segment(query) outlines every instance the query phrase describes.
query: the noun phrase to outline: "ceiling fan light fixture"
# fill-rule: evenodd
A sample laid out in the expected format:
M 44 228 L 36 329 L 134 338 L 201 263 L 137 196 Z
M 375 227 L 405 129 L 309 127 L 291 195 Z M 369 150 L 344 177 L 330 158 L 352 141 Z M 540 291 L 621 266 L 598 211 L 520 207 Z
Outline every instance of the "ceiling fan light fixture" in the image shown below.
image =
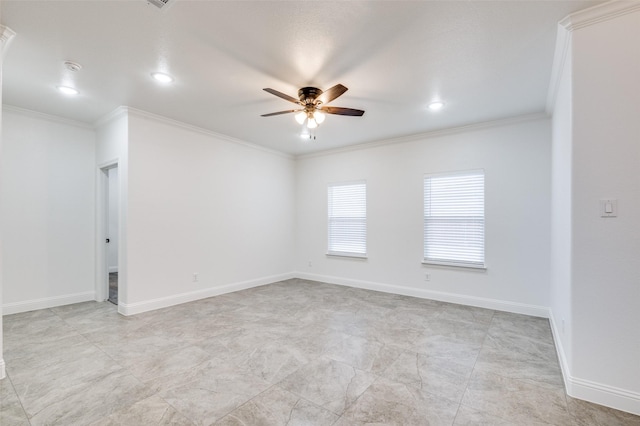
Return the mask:
M 445 105 L 444 102 L 440 101 L 436 101 L 431 103 L 428 105 L 429 110 L 433 111 L 437 111 L 441 110 L 444 106 Z
M 305 111 L 301 111 L 294 115 L 297 122 L 301 125 L 304 124 L 305 121 L 307 117 L 307 115 Z
M 326 114 L 323 112 L 318 110 L 313 113 L 313 116 L 318 125 L 323 123 L 326 117 Z
M 313 129 L 318 127 L 318 124 L 314 118 L 313 115 L 311 115 L 308 120 L 307 124 L 307 128 L 309 129 Z

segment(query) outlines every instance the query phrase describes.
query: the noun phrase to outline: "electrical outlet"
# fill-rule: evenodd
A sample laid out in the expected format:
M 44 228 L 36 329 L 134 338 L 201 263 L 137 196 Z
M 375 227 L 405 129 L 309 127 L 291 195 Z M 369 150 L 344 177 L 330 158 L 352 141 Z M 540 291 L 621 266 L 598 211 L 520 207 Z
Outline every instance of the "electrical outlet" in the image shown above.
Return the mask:
M 431 276 L 430 273 L 426 273 L 425 276 L 425 281 L 429 281 L 431 280 Z
M 194 282 L 198 282 L 199 280 L 199 275 L 196 271 L 196 273 L 193 273 L 193 277 L 192 281 Z

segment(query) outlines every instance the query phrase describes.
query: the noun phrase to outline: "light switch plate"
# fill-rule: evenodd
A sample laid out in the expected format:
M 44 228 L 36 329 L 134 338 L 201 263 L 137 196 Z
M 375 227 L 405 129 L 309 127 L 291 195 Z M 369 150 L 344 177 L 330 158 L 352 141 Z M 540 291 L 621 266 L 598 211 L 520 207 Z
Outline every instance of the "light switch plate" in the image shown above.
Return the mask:
M 618 208 L 617 205 L 617 199 L 600 199 L 600 217 L 617 217 Z

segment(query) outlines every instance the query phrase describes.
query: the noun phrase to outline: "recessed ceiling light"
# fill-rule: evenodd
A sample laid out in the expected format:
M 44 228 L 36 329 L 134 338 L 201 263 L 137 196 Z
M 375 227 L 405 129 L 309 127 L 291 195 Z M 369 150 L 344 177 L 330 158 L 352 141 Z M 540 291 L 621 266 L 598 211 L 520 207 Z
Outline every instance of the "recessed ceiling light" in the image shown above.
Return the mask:
M 438 101 L 437 101 L 429 104 L 428 107 L 431 111 L 436 111 L 441 110 L 444 106 L 445 105 L 444 102 Z
M 169 75 L 164 73 L 157 72 L 155 72 L 150 75 L 156 80 L 162 83 L 169 83 L 173 82 L 174 78 Z
M 69 95 L 78 95 L 79 93 L 80 92 L 76 89 L 71 87 L 65 86 L 57 86 L 57 89 L 64 94 Z

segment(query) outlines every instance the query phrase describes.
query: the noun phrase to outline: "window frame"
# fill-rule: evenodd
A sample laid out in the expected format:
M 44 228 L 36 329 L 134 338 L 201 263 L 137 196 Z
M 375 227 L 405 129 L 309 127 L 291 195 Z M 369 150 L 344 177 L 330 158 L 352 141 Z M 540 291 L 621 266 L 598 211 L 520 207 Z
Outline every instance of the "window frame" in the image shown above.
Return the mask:
M 470 170 L 464 170 L 447 172 L 431 173 L 425 173 L 423 176 L 423 257 L 422 264 L 470 269 L 486 270 L 486 176 L 485 169 L 472 169 Z M 426 257 L 427 245 L 427 215 L 426 209 L 427 205 L 426 190 L 427 179 L 437 177 L 449 177 L 475 175 L 476 174 L 482 174 L 482 262 L 473 262 L 461 260 L 453 258 L 445 259 L 430 259 Z M 471 216 L 450 216 L 460 218 L 469 217 Z

